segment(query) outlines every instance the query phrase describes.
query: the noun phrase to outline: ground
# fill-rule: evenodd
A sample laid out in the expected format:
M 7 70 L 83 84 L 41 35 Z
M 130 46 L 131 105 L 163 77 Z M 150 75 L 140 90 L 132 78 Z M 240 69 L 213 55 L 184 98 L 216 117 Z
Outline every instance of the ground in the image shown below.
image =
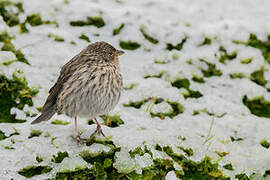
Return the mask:
M 270 179 L 270 57 L 270 11 L 270 1 L 234 0 L 213 1 L 209 0 L 133 1 L 123 0 L 108 1 L 92 0 L 53 0 L 49 2 L 38 0 L 12 1 L 0 0 L 0 122 L 0 176 L 4 179 L 73 179 L 77 178 L 102 179 L 256 179 Z M 120 67 L 124 80 L 124 89 L 119 104 L 109 115 L 104 115 L 98 118 L 106 137 L 89 138 L 86 146 L 77 145 L 75 139 L 74 120 L 63 115 L 59 116 L 55 115 L 50 121 L 34 125 L 29 124 L 39 113 L 51 87 L 55 82 L 63 65 L 90 43 L 103 40 L 126 52 L 120 59 Z M 82 138 L 88 138 L 96 128 L 91 119 L 80 118 L 78 123 Z

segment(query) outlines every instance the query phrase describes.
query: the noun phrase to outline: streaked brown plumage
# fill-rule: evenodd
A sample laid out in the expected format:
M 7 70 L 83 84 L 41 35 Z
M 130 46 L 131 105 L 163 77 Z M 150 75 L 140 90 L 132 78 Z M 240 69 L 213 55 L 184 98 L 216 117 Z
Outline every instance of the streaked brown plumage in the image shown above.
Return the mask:
M 108 43 L 102 41 L 91 44 L 74 57 L 62 67 L 60 74 L 57 81 L 49 91 L 49 95 L 43 107 L 42 114 L 30 124 L 33 124 L 49 120 L 55 113 L 62 114 L 75 118 L 75 126 L 77 134 L 77 139 L 79 142 L 80 138 L 77 126 L 77 116 L 91 118 L 95 120 L 97 124 L 97 128 L 96 132 L 103 134 L 99 124 L 94 117 L 107 113 L 115 107 L 119 100 L 122 89 L 122 77 L 119 71 L 118 55 L 119 56 L 125 52 L 116 49 Z

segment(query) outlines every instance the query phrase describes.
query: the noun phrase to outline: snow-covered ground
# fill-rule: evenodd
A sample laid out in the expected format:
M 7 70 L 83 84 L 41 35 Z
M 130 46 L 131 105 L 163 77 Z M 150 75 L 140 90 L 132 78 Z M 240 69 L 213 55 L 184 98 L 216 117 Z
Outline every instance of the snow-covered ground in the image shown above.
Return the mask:
M 112 128 L 102 125 L 103 131 L 113 141 L 115 145 L 121 147 L 121 151 L 116 154 L 118 158 L 115 167 L 119 167 L 122 159 L 129 158 L 126 152 L 144 144 L 151 147 L 157 144 L 192 148 L 195 154 L 189 158 L 194 161 L 199 161 L 207 155 L 211 157 L 213 161 L 218 161 L 220 167 L 230 163 L 234 170 L 224 169 L 224 173 L 233 179 L 236 174 L 244 173 L 248 175 L 255 173 L 263 176 L 266 170 L 270 170 L 270 149 L 264 147 L 259 143 L 264 139 L 270 141 L 270 118 L 259 117 L 251 113 L 249 109 L 243 104 L 242 100 L 245 95 L 250 99 L 262 95 L 266 100 L 270 100 L 270 94 L 267 90 L 270 86 L 270 79 L 269 64 L 264 58 L 260 50 L 240 44 L 233 43 L 234 40 L 247 41 L 252 32 L 263 42 L 270 33 L 270 1 L 266 0 L 191 0 L 139 0 L 135 1 L 121 0 L 110 1 L 92 0 L 71 0 L 67 1 L 59 0 L 44 1 L 40 0 L 23 0 L 24 13 L 20 13 L 20 19 L 24 20 L 26 16 L 35 13 L 40 13 L 43 20 L 55 21 L 59 24 L 58 28 L 54 24 L 31 27 L 28 23 L 29 33 L 19 34 L 17 26 L 9 28 L 0 16 L 0 33 L 5 30 L 17 37 L 12 41 L 16 48 L 21 49 L 31 66 L 20 62 L 16 62 L 8 66 L 0 66 L 1 72 L 9 75 L 16 69 L 22 69 L 30 87 L 38 87 L 40 92 L 34 99 L 34 107 L 28 108 L 34 112 L 39 112 L 33 108 L 42 106 L 47 96 L 48 91 L 57 79 L 61 67 L 89 43 L 78 38 L 83 33 L 93 42 L 103 40 L 120 49 L 119 41 L 136 41 L 142 46 L 135 50 L 126 50 L 125 55 L 120 57 L 120 65 L 125 87 L 135 82 L 135 88 L 124 90 L 120 102 L 111 114 L 118 114 L 125 123 L 118 127 Z M 54 169 L 49 173 L 31 177 L 38 179 L 52 178 L 64 163 L 76 162 L 83 166 L 85 162 L 78 157 L 78 153 L 87 149 L 91 151 L 108 151 L 106 146 L 77 146 L 76 141 L 71 137 L 75 135 L 73 120 L 65 116 L 54 116 L 51 121 L 58 119 L 72 122 L 66 126 L 56 125 L 46 122 L 35 125 L 29 125 L 34 118 L 24 117 L 23 113 L 16 114 L 28 120 L 21 124 L 0 123 L 0 128 L 7 136 L 17 130 L 20 134 L 0 141 L 0 179 L 25 179 L 17 171 L 27 166 L 36 165 L 51 165 Z M 179 114 L 172 118 L 151 117 L 149 110 L 149 101 L 138 108 L 122 106 L 132 101 L 140 101 L 154 96 L 168 101 L 153 105 L 151 113 L 167 112 L 172 108 L 168 102 L 179 102 L 184 108 L 184 112 Z M 264 66 L 264 77 L 267 82 L 264 88 L 247 78 L 230 79 L 230 73 L 241 73 L 248 75 Z M 199 98 L 185 98 L 183 94 L 187 90 L 173 87 L 170 82 L 185 78 L 189 80 L 191 90 L 200 92 L 203 96 Z M 105 27 L 86 26 L 76 27 L 70 25 L 70 21 L 85 20 L 87 16 L 101 16 L 105 22 Z M 202 69 L 208 69 L 207 64 L 199 59 L 215 64 L 217 69 L 222 72 L 222 76 L 203 77 Z M 69 162 L 66 158 L 60 165 L 51 163 L 51 157 L 60 151 L 67 151 L 74 160 Z M 95 125 L 87 125 L 87 119 L 79 119 L 79 127 L 83 137 L 87 137 L 95 130 Z M 236 57 L 223 63 L 219 62 L 221 52 L 220 46 L 224 47 L 229 54 L 237 52 Z M 135 161 L 143 167 L 153 165 L 146 154 L 138 157 Z M 176 45 L 186 37 L 188 37 L 181 50 L 166 50 L 167 42 Z M 143 26 L 150 36 L 158 40 L 157 44 L 150 43 L 143 35 L 139 29 Z M 0 51 L 0 61 L 15 58 L 11 53 Z M 28 138 L 32 129 L 43 131 L 39 137 Z M 126 25 L 117 36 L 112 35 L 113 30 L 123 23 Z M 160 78 L 143 78 L 147 75 L 159 74 L 162 70 L 166 73 Z M 65 39 L 62 43 L 47 36 L 51 33 Z M 194 75 L 204 78 L 205 83 L 199 83 L 191 80 Z M 206 37 L 211 38 L 211 44 L 198 46 Z M 249 64 L 242 64 L 241 59 L 253 58 Z M 36 160 L 37 154 L 44 159 L 40 164 Z M 228 153 L 221 160 L 217 153 Z M 167 63 L 154 63 L 155 60 L 163 60 Z M 167 178 L 174 178 L 174 174 L 168 173 Z M 194 116 L 194 111 L 202 111 L 199 113 Z M 5 149 L 10 145 L 15 149 Z M 176 152 L 183 153 L 180 149 Z M 102 122 L 101 118 L 97 119 Z

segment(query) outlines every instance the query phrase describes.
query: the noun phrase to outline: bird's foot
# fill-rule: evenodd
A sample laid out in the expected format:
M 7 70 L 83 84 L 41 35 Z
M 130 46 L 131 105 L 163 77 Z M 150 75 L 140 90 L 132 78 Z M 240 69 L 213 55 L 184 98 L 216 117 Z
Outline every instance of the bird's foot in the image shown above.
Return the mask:
M 101 127 L 98 123 L 96 130 L 92 133 L 90 137 L 92 137 L 96 134 L 101 135 L 105 137 L 106 137 L 103 132 Z
M 77 135 L 76 137 L 77 145 L 81 145 L 85 146 L 86 144 L 86 140 L 80 137 L 80 135 Z

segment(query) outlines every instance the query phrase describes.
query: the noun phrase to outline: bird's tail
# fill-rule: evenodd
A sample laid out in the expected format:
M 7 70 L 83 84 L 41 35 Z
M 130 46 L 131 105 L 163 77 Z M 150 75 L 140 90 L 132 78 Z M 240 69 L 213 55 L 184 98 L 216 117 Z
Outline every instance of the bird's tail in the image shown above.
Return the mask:
M 50 119 L 56 112 L 56 108 L 54 107 L 52 107 L 47 110 L 48 111 L 42 112 L 42 114 L 40 116 L 33 121 L 32 120 L 31 124 L 35 124 L 40 122 L 42 121 L 46 121 Z

